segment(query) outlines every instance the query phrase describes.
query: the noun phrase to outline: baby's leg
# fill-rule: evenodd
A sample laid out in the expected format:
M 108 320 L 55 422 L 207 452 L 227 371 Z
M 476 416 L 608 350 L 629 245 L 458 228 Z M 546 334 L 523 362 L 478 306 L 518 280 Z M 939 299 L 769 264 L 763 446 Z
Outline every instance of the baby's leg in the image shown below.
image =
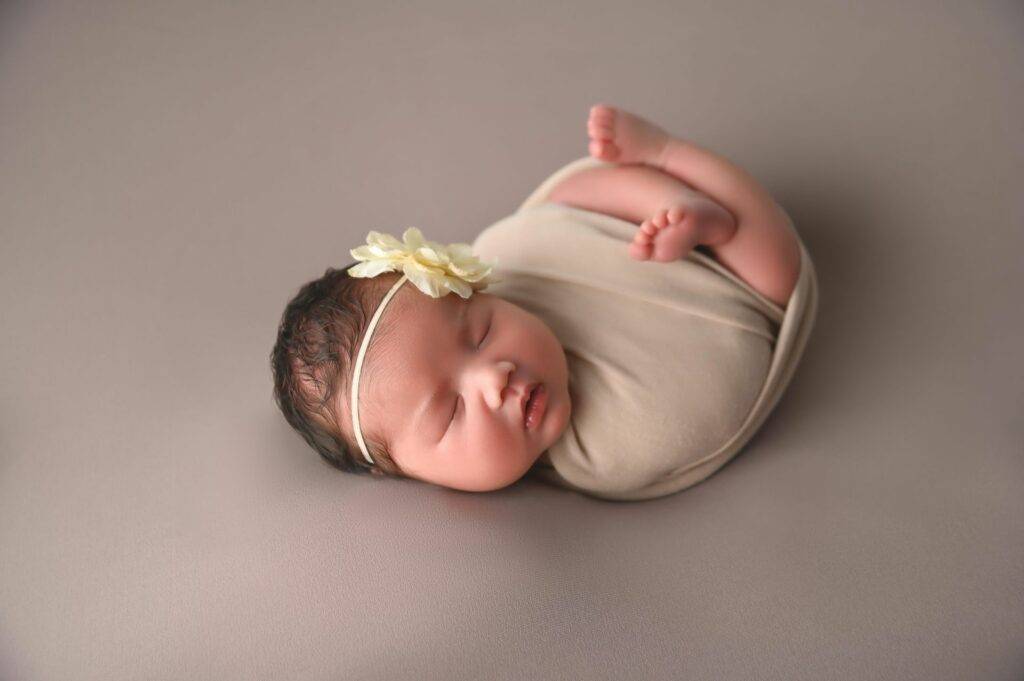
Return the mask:
M 745 171 L 725 159 L 686 141 L 672 137 L 665 131 L 640 117 L 620 109 L 599 105 L 592 108 L 588 125 L 591 155 L 606 161 L 645 164 L 661 169 L 718 201 L 735 216 L 738 226 L 734 236 L 725 243 L 708 244 L 716 259 L 768 298 L 782 306 L 786 304 L 799 275 L 800 257 L 799 244 L 785 213 L 764 187 Z
M 547 200 L 614 216 L 641 226 L 629 248 L 630 255 L 639 260 L 652 259 L 665 262 L 680 259 L 697 244 L 719 244 L 729 240 L 737 229 L 734 219 L 724 208 L 671 175 L 654 167 L 639 165 L 619 165 L 587 169 L 573 174 L 557 184 L 549 195 Z M 682 228 L 684 210 L 688 229 Z

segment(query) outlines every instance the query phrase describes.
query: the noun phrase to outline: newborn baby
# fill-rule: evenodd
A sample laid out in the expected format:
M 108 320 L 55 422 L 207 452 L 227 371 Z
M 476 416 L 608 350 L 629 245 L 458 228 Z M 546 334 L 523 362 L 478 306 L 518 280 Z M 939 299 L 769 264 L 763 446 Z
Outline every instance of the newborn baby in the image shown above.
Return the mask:
M 817 308 L 817 284 L 810 258 L 786 214 L 755 179 L 731 163 L 624 110 L 597 105 L 589 116 L 590 157 L 574 161 L 547 178 L 514 214 L 485 229 L 472 245 L 474 255 L 495 263 L 496 278 L 489 279 L 464 261 L 452 261 L 454 291 L 438 291 L 422 272 L 387 271 L 385 262 L 352 264 L 305 285 L 285 309 L 271 358 L 277 402 L 289 423 L 329 462 L 342 470 L 411 478 L 463 491 L 496 491 L 531 473 L 545 481 L 607 499 L 645 499 L 672 493 L 703 480 L 733 457 L 761 425 L 787 385 L 804 348 Z

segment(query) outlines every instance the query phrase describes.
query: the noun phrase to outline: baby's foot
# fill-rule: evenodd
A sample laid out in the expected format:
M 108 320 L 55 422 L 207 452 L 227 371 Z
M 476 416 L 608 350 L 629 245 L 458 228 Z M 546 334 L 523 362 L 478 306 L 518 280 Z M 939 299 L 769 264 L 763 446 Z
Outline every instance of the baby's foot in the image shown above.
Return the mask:
M 661 128 L 641 117 L 618 108 L 598 104 L 591 108 L 587 126 L 590 139 L 589 149 L 592 156 L 600 160 L 625 164 L 644 164 L 655 165 L 671 136 Z
M 698 244 L 716 246 L 728 242 L 736 233 L 736 222 L 730 213 L 714 201 L 698 196 L 684 199 L 656 212 L 653 216 L 642 223 L 628 249 L 631 257 L 638 260 L 654 260 L 660 262 L 671 262 L 682 258 Z

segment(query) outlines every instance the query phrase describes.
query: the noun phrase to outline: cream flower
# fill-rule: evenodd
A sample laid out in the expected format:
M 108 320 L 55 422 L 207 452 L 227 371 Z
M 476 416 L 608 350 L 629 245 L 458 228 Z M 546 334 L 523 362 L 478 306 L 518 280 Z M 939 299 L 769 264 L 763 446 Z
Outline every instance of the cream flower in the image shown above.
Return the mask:
M 490 264 L 481 262 L 473 253 L 469 244 L 455 243 L 444 246 L 436 242 L 425 240 L 417 227 L 409 227 L 403 234 L 403 242 L 390 235 L 374 231 L 368 233 L 367 244 L 350 250 L 351 256 L 361 262 L 348 270 L 350 277 L 371 278 L 385 272 L 400 271 L 421 291 L 435 298 L 440 298 L 452 291 L 465 299 L 470 297 L 474 291 L 483 289 L 498 280 L 489 277 L 497 261 Z

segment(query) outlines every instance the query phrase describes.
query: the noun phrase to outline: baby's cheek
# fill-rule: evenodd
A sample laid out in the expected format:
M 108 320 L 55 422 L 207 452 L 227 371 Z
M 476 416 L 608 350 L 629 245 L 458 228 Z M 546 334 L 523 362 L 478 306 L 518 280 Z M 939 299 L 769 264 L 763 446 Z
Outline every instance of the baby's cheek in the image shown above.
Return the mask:
M 481 440 L 479 450 L 484 460 L 483 465 L 494 474 L 500 476 L 514 475 L 515 471 L 519 469 L 528 455 L 525 433 L 518 432 L 515 423 L 497 423 L 494 428 L 490 429 Z
M 515 437 L 508 427 L 495 427 L 488 432 L 483 439 L 482 445 L 487 451 L 492 452 L 498 456 L 504 456 L 514 453 L 515 449 L 521 446 L 519 439 Z

